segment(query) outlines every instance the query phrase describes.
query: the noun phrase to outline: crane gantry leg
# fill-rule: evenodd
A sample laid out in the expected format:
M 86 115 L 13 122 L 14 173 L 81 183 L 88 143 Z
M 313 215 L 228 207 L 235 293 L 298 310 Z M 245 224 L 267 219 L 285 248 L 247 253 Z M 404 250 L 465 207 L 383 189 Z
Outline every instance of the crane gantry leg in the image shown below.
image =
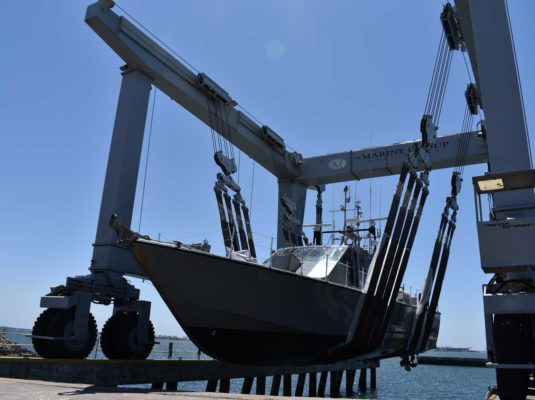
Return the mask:
M 85 358 L 93 347 L 96 336 L 96 324 L 90 312 L 91 303 L 114 304 L 113 315 L 103 329 L 101 340 L 104 353 L 109 358 L 145 358 L 154 344 L 154 334 L 150 319 L 150 302 L 139 300 L 139 290 L 125 280 L 124 275 L 145 276 L 131 252 L 117 245 L 117 233 L 108 225 L 112 214 L 119 213 L 127 225 L 131 224 L 151 84 L 151 79 L 142 72 L 123 66 L 122 71 L 122 81 L 113 132 L 92 260 L 89 275 L 67 278 L 66 284 L 52 288 L 49 294 L 41 298 L 41 307 L 46 308 L 36 322 L 32 332 L 34 345 L 41 356 L 55 358 Z M 128 335 L 135 338 L 132 346 L 128 346 Z M 115 344 L 118 340 L 123 344 L 120 351 Z

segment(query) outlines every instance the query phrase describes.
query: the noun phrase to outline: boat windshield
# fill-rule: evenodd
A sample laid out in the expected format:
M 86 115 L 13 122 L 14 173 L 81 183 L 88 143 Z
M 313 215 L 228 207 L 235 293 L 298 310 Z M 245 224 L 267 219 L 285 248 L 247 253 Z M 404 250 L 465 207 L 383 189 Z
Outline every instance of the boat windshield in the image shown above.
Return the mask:
M 275 252 L 271 258 L 291 255 L 297 259 L 300 265 L 295 271 L 296 273 L 317 278 L 323 278 L 329 274 L 343 256 L 348 246 L 344 245 L 338 245 L 334 246 L 313 246 L 289 248 L 280 249 Z

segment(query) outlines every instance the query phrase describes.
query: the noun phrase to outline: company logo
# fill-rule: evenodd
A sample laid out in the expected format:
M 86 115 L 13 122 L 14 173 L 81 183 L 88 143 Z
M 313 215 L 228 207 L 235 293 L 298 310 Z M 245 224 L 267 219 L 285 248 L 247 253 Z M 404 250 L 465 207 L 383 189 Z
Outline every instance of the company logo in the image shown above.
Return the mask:
M 344 159 L 333 159 L 328 163 L 328 167 L 333 170 L 337 170 L 341 169 L 345 167 L 347 163 L 346 162 Z

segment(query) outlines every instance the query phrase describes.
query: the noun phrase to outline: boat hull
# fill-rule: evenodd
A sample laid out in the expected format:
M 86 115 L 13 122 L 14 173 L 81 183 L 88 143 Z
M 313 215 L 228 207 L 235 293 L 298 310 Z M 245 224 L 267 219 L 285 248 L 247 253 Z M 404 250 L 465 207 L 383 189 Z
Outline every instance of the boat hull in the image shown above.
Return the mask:
M 329 360 L 330 349 L 344 343 L 355 307 L 363 293 L 358 290 L 281 270 L 271 269 L 258 264 L 239 261 L 209 254 L 146 241 L 139 240 L 132 243 L 131 249 L 172 313 L 191 340 L 205 353 L 214 358 L 229 362 L 268 365 L 301 364 Z M 345 354 L 343 358 L 383 358 L 399 353 L 406 345 L 416 308 L 407 304 L 397 303 L 387 336 L 382 347 L 371 353 L 361 354 Z M 428 346 L 434 347 L 438 325 L 437 323 Z

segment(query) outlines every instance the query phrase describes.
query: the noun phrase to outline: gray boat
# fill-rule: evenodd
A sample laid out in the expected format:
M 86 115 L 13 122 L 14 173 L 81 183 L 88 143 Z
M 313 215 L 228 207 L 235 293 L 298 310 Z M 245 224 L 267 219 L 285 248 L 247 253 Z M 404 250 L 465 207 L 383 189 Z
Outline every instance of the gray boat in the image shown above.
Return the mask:
M 303 246 L 276 250 L 265 263 L 259 263 L 245 252 L 235 252 L 227 249 L 227 256 L 219 256 L 179 243 L 166 243 L 139 237 L 128 242 L 130 248 L 176 319 L 189 337 L 201 350 L 213 358 L 229 362 L 266 365 L 301 364 L 316 362 L 328 362 L 350 358 L 375 359 L 406 355 L 417 313 L 417 299 L 400 289 L 383 337 L 375 346 L 364 340 L 359 342 L 358 322 L 359 309 L 366 297 L 366 285 L 371 256 L 367 251 L 355 245 Z M 440 314 L 436 313 L 425 349 L 435 348 L 439 326 Z M 351 337 L 352 326 L 357 328 L 356 336 Z

